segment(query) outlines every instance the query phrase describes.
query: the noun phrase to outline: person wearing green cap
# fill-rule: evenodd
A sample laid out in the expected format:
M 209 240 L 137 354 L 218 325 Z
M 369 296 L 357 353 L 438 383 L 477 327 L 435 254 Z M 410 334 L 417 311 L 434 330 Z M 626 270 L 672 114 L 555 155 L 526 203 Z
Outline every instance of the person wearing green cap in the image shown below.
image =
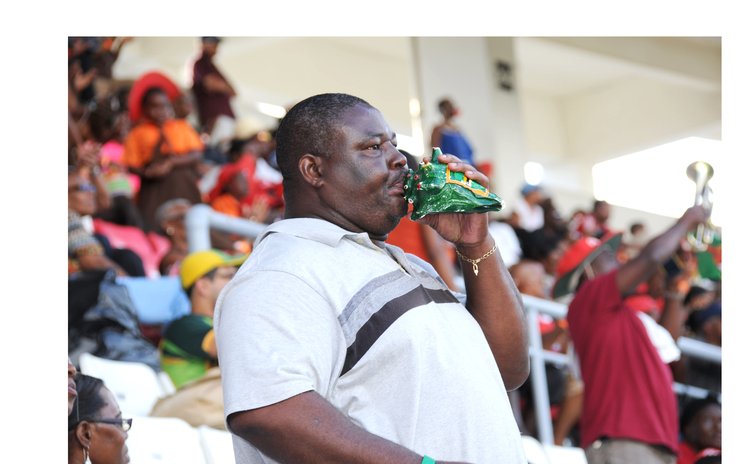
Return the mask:
M 232 433 L 237 463 L 414 463 L 456 462 L 526 464 L 523 447 L 506 391 L 520 387 L 529 374 L 528 335 L 522 300 L 488 230 L 488 209 L 433 209 L 410 219 L 425 223 L 455 247 L 462 262 L 466 295 L 451 292 L 430 264 L 386 242 L 388 235 L 409 211 L 405 193 L 408 173 L 405 156 L 397 149 L 396 134 L 376 108 L 360 98 L 344 94 L 320 94 L 297 103 L 281 121 L 277 134 L 277 158 L 284 180 L 285 218 L 270 225 L 255 241 L 253 254 L 219 296 L 214 321 L 223 386 L 227 427 Z M 433 153 L 434 159 L 426 159 L 450 189 L 468 188 L 487 198 L 488 178 L 474 167 L 449 154 Z M 414 197 L 430 207 L 429 198 Z M 459 207 L 474 201 L 465 197 Z

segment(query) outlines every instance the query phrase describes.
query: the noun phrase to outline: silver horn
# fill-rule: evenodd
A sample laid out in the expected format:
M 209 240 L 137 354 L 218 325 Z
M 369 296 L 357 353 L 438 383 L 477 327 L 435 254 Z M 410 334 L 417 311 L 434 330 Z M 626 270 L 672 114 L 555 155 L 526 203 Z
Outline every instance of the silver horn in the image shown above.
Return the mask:
M 714 170 L 709 163 L 702 161 L 697 161 L 690 164 L 687 168 L 686 173 L 689 179 L 695 183 L 696 189 L 694 205 L 701 205 L 708 210 L 709 216 L 713 205 L 713 192 L 707 182 L 713 177 Z M 699 224 L 694 232 L 688 233 L 687 240 L 695 250 L 700 251 L 706 250 L 713 241 L 715 230 L 709 219 L 705 224 Z

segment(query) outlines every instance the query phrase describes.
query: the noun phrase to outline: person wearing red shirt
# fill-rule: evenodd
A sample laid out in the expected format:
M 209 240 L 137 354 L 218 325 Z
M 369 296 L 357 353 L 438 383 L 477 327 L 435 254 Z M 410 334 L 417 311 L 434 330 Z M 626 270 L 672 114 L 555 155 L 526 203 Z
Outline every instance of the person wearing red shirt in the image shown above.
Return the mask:
M 216 65 L 213 60 L 217 52 L 221 39 L 217 37 L 201 37 L 201 54 L 193 64 L 193 80 L 192 89 L 201 126 L 204 131 L 212 136 L 212 144 L 218 142 L 219 134 L 213 131 L 223 124 L 234 127 L 235 115 L 231 105 L 232 98 L 236 96 L 236 91 Z M 223 119 L 226 123 L 219 123 Z
M 667 230 L 650 241 L 636 257 L 621 265 L 615 255 L 622 235 L 618 234 L 601 240 L 591 237 L 583 237 L 570 246 L 559 262 L 558 279 L 553 289 L 553 297 L 559 298 L 575 292 L 568 311 L 568 320 L 571 337 L 579 358 L 584 387 L 584 402 L 580 425 L 582 447 L 590 464 L 619 462 L 675 464 L 678 450 L 678 425 L 677 402 L 672 389 L 673 377 L 668 363 L 680 358 L 671 334 L 647 315 L 630 306 L 624 299 L 652 275 L 675 252 L 686 233 L 707 220 L 709 213 L 701 206 L 692 206 Z M 680 320 L 672 316 L 680 310 L 674 305 L 665 308 L 662 320 Z

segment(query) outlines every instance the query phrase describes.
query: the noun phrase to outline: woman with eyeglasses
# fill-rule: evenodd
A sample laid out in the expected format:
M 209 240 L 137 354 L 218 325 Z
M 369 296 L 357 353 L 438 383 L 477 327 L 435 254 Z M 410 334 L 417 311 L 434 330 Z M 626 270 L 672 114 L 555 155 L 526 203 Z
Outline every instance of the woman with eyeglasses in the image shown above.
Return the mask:
M 69 416 L 68 457 L 68 464 L 124 464 L 130 461 L 126 441 L 128 437 L 128 431 L 132 424 L 132 419 L 123 418 L 118 404 L 113 393 L 106 387 L 101 379 L 78 373 L 75 377 L 77 396 L 73 411 Z

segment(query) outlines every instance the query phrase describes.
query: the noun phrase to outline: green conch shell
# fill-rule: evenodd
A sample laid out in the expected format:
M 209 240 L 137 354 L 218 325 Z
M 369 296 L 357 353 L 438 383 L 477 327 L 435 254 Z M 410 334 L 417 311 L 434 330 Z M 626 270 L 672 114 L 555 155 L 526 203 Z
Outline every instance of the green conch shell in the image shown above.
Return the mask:
M 449 212 L 472 213 L 479 213 L 493 211 L 500 211 L 503 207 L 503 200 L 478 183 L 466 177 L 463 173 L 451 171 L 446 164 L 438 162 L 438 156 L 442 153 L 440 148 L 434 147 L 431 162 L 422 162 L 416 171 L 409 169 L 405 183 L 405 197 L 408 202 L 413 204 L 412 220 L 421 218 L 428 214 Z

